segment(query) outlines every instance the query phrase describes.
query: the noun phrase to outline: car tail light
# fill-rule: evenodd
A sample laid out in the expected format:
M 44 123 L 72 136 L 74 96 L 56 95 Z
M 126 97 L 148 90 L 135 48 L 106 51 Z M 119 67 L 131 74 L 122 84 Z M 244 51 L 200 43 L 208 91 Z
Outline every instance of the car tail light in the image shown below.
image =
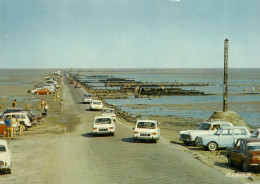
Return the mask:
M 252 160 L 257 161 L 259 161 L 260 159 L 260 157 L 252 157 Z
M 152 135 L 156 135 L 155 131 L 153 134 L 152 132 Z
M 93 130 L 97 130 L 97 128 L 93 128 Z
M 5 166 L 7 166 L 7 162 L 5 162 Z
M 109 127 L 109 129 L 113 129 L 113 127 Z
M 138 132 L 134 132 L 134 134 L 138 134 Z

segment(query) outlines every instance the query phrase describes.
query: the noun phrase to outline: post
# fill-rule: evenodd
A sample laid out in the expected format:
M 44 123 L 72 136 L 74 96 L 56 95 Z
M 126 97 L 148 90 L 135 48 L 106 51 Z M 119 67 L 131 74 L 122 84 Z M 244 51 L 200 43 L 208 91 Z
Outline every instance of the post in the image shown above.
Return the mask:
M 227 110 L 228 93 L 228 82 L 227 84 L 228 80 L 228 39 L 225 39 L 224 54 L 224 93 L 223 97 L 224 95 L 223 104 L 223 111 L 226 112 Z

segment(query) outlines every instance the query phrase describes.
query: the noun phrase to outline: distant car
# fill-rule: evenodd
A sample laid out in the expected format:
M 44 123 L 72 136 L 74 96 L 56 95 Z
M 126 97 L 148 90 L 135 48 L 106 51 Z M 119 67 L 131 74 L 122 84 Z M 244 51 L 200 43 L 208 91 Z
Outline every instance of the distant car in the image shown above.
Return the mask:
M 3 119 L 0 119 L 0 136 L 4 136 L 4 131 L 6 127 L 5 123 Z
M 152 140 L 156 144 L 160 137 L 160 129 L 158 125 L 159 124 L 158 121 L 154 120 L 138 120 L 133 130 L 133 139 L 135 143 L 137 139 L 148 140 Z
M 84 104 L 88 103 L 92 103 L 93 99 L 93 96 L 90 94 L 85 94 L 83 99 L 83 103 L 86 103 Z
M 208 135 L 212 135 L 216 132 L 219 127 L 226 127 L 233 126 L 233 124 L 229 122 L 223 121 L 211 121 L 209 122 L 205 122 L 201 123 L 197 130 L 192 130 L 180 131 L 179 135 L 180 137 L 179 139 L 185 143 L 183 144 L 198 144 L 198 137 L 201 136 Z
M 227 155 L 229 165 L 237 165 L 241 166 L 244 172 L 247 172 L 251 170 L 249 169 L 256 168 L 260 169 L 260 138 L 241 138 L 240 140 L 239 138 L 234 146 L 235 147 L 228 147 L 226 150 L 226 157 Z
M 90 106 L 90 110 L 102 110 L 103 106 L 102 102 L 99 100 L 93 100 Z
M 116 117 L 115 110 L 110 108 L 103 108 L 101 112 L 101 115 L 104 116 L 112 116 L 113 119 L 116 120 Z
M 113 137 L 115 133 L 115 128 L 116 128 L 113 118 L 110 116 L 96 116 L 94 120 L 93 127 L 93 133 L 94 135 L 99 134 L 111 134 Z
M 1 172 L 5 172 L 7 174 L 11 174 L 12 160 L 12 155 L 11 151 L 8 146 L 6 140 L 0 140 L 0 168 Z
M 5 113 L 3 117 L 4 120 L 8 115 L 9 115 L 11 118 L 13 114 L 14 116 L 18 121 L 19 122 L 24 121 L 25 125 L 24 123 L 24 130 L 27 130 L 27 128 L 32 126 L 32 124 L 26 113 L 22 112 L 12 112 L 8 113 Z M 18 127 L 17 128 L 18 130 Z
M 229 127 L 221 127 L 216 131 L 214 135 L 207 135 L 198 137 L 198 145 L 206 148 L 211 151 L 213 151 L 219 148 L 221 148 L 232 147 L 234 143 L 237 139 L 242 138 L 247 138 L 251 136 L 251 134 L 247 127 L 233 126 Z
M 81 88 L 81 83 L 77 82 L 75 86 L 75 88 Z
M 34 93 L 34 94 L 39 95 L 45 95 L 48 94 L 46 95 L 52 94 L 52 91 L 48 90 L 50 89 L 44 88 L 39 88 L 35 90 Z

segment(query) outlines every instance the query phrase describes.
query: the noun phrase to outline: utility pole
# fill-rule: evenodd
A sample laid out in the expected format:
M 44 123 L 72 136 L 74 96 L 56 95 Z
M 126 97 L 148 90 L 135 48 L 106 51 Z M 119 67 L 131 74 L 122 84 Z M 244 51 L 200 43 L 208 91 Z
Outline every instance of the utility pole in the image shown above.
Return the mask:
M 224 96 L 223 101 L 223 111 L 226 112 L 227 110 L 228 93 L 228 41 L 229 41 L 226 37 L 225 41 L 224 50 L 224 91 L 223 98 Z

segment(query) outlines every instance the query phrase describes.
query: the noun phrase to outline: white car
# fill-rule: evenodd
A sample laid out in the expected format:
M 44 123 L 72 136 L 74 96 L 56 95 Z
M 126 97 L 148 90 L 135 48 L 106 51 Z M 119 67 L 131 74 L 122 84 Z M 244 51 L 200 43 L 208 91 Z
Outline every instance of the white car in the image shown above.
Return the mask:
M 3 171 L 7 174 L 11 174 L 12 159 L 12 155 L 11 151 L 8 147 L 7 142 L 6 140 L 0 140 L 0 171 L 3 172 Z
M 102 110 L 103 106 L 102 102 L 99 100 L 93 100 L 90 106 L 90 110 Z
M 103 110 L 102 108 L 101 115 L 104 116 L 112 116 L 113 120 L 116 120 L 116 117 L 115 110 L 110 108 L 104 108 Z
M 199 126 L 197 130 L 192 130 L 180 131 L 179 135 L 180 137 L 179 139 L 184 142 L 184 143 L 188 145 L 189 144 L 194 144 L 194 142 L 197 146 L 198 141 L 198 137 L 201 136 L 208 135 L 212 135 L 216 132 L 219 127 L 224 127 L 233 126 L 233 124 L 229 122 L 223 121 L 213 121 L 209 122 L 204 122 Z
M 115 128 L 116 128 L 113 118 L 110 116 L 96 116 L 94 120 L 93 127 L 93 133 L 94 135 L 99 134 L 111 134 L 113 137 L 115 133 Z
M 14 115 L 14 116 L 19 122 L 24 121 L 24 130 L 28 129 L 27 128 L 32 126 L 32 124 L 26 113 L 22 112 L 12 112 L 8 113 L 5 113 L 3 117 L 3 119 L 7 119 L 5 118 L 9 115 L 11 119 L 12 115 Z M 17 126 L 17 130 L 19 129 Z
M 83 103 L 85 104 L 89 103 L 87 104 L 91 104 L 93 100 L 93 96 L 90 94 L 85 94 L 83 99 Z
M 155 143 L 159 140 L 160 136 L 160 130 L 159 125 L 158 127 L 159 122 L 155 120 L 138 120 L 134 128 L 133 135 L 134 142 L 136 142 L 137 139 L 142 139 L 151 140 Z

